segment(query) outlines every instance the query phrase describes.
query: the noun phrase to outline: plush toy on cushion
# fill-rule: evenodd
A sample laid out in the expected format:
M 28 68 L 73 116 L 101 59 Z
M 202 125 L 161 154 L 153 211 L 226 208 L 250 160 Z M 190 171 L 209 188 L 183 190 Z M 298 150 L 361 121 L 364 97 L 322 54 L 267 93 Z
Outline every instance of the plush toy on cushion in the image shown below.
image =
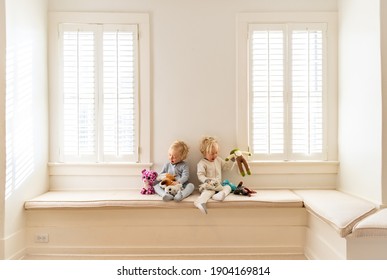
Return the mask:
M 199 185 L 199 191 L 202 192 L 204 190 L 220 191 L 223 190 L 223 187 L 217 180 L 209 179 L 205 182 Z
M 181 192 L 182 186 L 182 184 L 177 184 L 175 185 L 170 185 L 165 187 L 165 193 L 169 194 L 173 196 L 175 196 L 180 190 Z
M 234 191 L 233 193 L 237 195 L 251 196 L 251 195 L 256 193 L 256 191 L 250 189 L 244 186 L 243 187 L 243 182 L 240 182 L 237 187 Z
M 173 196 L 175 196 L 182 188 L 182 184 L 178 183 L 174 183 L 176 182 L 175 176 L 174 176 L 171 174 L 167 173 L 162 175 L 163 178 L 160 183 L 161 186 L 164 187 L 165 192 Z
M 161 188 L 162 187 L 168 186 L 171 185 L 173 181 L 174 182 L 176 181 L 175 176 L 169 173 L 162 173 L 164 174 L 160 174 L 157 178 L 158 181 L 160 181 Z
M 154 185 L 155 182 L 157 178 L 157 172 L 155 171 L 145 169 L 143 170 L 142 171 L 142 180 L 144 184 L 144 185 L 141 191 L 141 194 L 145 194 L 149 195 L 151 194 L 155 194 Z
M 238 149 L 235 149 L 231 151 L 229 156 L 225 159 L 226 161 L 230 160 L 236 162 L 241 175 L 244 176 L 245 176 L 246 173 L 251 176 L 251 172 L 248 164 L 244 156 L 244 155 L 251 156 L 251 153 L 246 151 L 242 151 Z
M 222 183 L 222 186 L 224 186 L 228 185 L 231 189 L 232 192 L 236 190 L 237 188 L 237 186 L 229 181 L 230 180 L 225 179 Z

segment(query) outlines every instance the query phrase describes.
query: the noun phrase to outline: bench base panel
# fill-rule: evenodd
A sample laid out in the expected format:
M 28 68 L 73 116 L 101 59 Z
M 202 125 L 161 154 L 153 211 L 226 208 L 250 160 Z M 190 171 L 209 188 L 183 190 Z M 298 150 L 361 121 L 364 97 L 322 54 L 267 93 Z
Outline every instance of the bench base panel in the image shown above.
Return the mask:
M 159 259 L 304 259 L 303 251 L 306 220 L 306 213 L 304 208 L 279 208 L 223 209 L 217 208 L 209 209 L 209 215 L 204 215 L 197 209 L 157 209 L 138 208 L 134 209 L 86 209 L 40 210 L 28 211 L 27 242 L 26 259 Z M 38 234 L 48 234 L 48 243 L 35 242 Z

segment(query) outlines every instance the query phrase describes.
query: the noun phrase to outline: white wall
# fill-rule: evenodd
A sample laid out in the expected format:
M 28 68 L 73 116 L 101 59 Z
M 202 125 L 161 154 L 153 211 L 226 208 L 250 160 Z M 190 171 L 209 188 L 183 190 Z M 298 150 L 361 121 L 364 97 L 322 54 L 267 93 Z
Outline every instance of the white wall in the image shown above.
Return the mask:
M 4 214 L 5 206 L 5 190 L 3 186 L 5 186 L 5 121 L 4 117 L 5 113 L 5 4 L 4 0 L 0 0 L 0 259 L 4 259 L 4 220 L 5 212 Z
M 130 1 L 120 0 L 81 1 L 75 0 L 49 0 L 49 11 L 138 12 L 149 13 L 151 30 L 151 64 L 152 123 L 151 132 L 153 169 L 159 170 L 167 160 L 167 150 L 171 142 L 176 139 L 185 140 L 192 149 L 188 161 L 190 165 L 192 182 L 197 183 L 196 172 L 196 164 L 201 156 L 198 149 L 201 136 L 212 135 L 219 139 L 221 148 L 220 154 L 224 157 L 237 145 L 236 98 L 236 17 L 239 12 L 294 11 L 337 11 L 336 0 L 297 0 L 293 1 L 283 0 L 268 1 L 264 0 L 162 0 L 134 0 Z M 244 179 L 249 186 L 262 187 L 336 187 L 336 174 L 326 174 L 322 175 L 310 174 L 306 176 L 291 174 L 260 174 Z M 241 179 L 234 170 L 227 176 L 235 181 Z
M 346 192 L 353 193 L 379 203 L 381 202 L 381 192 L 382 140 L 381 135 L 382 115 L 381 82 L 380 19 L 379 0 L 340 0 L 339 5 L 339 105 L 339 149 L 340 171 L 339 188 Z
M 382 150 L 382 200 L 383 204 L 387 206 L 387 5 L 386 1 L 380 1 L 381 31 L 380 29 L 381 43 L 381 48 L 382 70 L 382 104 L 383 108 L 382 123 L 382 141 L 383 145 Z
M 5 186 L 5 215 L 4 224 L 5 258 L 17 257 L 18 253 L 22 255 L 25 244 L 25 213 L 23 209 L 24 201 L 44 192 L 48 187 L 47 163 L 48 159 L 48 126 L 47 63 L 47 0 L 6 0 L 6 83 L 7 161 L 7 170 Z M 1 120 L 5 119 L 2 114 Z

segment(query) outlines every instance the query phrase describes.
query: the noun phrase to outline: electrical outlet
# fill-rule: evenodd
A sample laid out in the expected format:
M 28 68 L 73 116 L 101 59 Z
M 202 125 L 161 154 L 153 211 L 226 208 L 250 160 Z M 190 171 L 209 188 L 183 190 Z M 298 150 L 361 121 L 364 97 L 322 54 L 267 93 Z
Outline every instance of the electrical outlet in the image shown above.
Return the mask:
M 38 243 L 48 243 L 49 241 L 49 237 L 48 233 L 38 233 L 40 234 L 36 234 L 35 237 L 35 242 Z

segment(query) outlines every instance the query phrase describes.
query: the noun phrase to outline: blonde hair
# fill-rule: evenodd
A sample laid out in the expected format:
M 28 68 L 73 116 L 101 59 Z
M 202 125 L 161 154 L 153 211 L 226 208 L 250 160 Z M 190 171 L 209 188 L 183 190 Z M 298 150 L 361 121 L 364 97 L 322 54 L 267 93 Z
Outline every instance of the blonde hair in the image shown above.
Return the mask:
M 214 137 L 208 136 L 207 137 L 203 137 L 201 142 L 200 145 L 200 151 L 203 155 L 204 157 L 207 153 L 211 153 L 212 149 L 213 151 L 214 146 L 218 146 L 218 142 L 217 141 Z
M 183 141 L 177 140 L 172 143 L 169 149 L 172 149 L 179 152 L 181 157 L 181 160 L 185 160 L 187 157 L 189 152 L 189 148 L 187 144 Z

